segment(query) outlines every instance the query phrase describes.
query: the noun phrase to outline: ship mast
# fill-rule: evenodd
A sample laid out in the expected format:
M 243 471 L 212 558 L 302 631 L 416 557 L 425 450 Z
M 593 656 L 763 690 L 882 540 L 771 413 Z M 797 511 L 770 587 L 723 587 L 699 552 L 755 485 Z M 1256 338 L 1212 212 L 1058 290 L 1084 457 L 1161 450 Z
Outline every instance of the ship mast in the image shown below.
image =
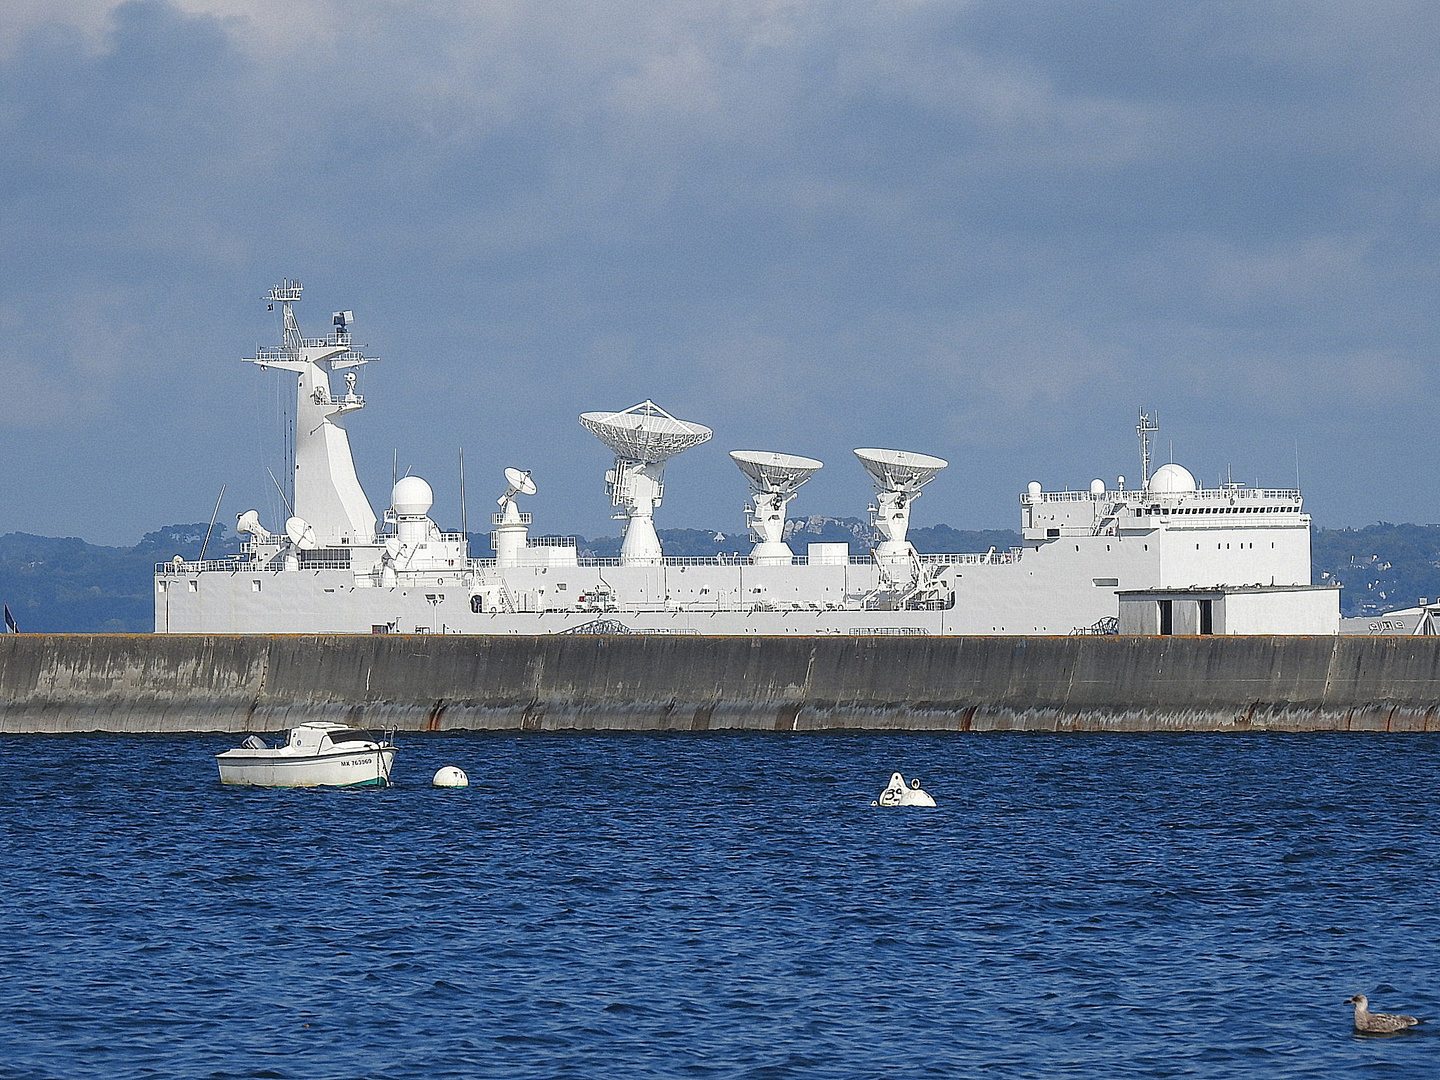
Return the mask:
M 343 420 L 345 414 L 363 409 L 365 401 L 355 390 L 356 377 L 353 370 L 375 359 L 351 348 L 352 311 L 335 312 L 332 333 L 327 338 L 306 339 L 301 332 L 292 306 L 301 300 L 303 285 L 287 278 L 264 297 L 271 308 L 280 303 L 283 313 L 283 344 L 277 347 L 260 347 L 246 361 L 265 369 L 274 368 L 298 373 L 294 439 L 293 514 L 312 526 L 320 546 L 367 544 L 374 543 L 376 516 L 359 484 Z M 345 369 L 345 393 L 338 397 L 332 394 L 328 375 Z
M 1158 413 L 1147 414 L 1142 407 L 1139 411 L 1139 422 L 1136 428 L 1137 436 L 1139 437 L 1142 469 L 1142 489 L 1148 486 L 1151 470 L 1150 435 L 1159 431 L 1158 418 Z

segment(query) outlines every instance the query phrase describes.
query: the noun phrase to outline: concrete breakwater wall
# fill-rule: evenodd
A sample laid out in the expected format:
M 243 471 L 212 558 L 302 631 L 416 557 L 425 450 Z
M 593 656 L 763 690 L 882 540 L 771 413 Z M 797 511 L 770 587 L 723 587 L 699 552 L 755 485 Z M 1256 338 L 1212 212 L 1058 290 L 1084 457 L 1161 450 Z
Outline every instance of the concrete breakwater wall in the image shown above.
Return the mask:
M 1055 730 L 1062 731 L 1337 730 L 1440 731 L 1440 637 L 1227 637 L 711 638 L 657 635 L 614 637 L 0 635 L 0 732 L 276 730 L 312 717 L 409 730 L 497 729 L 546 730 Z

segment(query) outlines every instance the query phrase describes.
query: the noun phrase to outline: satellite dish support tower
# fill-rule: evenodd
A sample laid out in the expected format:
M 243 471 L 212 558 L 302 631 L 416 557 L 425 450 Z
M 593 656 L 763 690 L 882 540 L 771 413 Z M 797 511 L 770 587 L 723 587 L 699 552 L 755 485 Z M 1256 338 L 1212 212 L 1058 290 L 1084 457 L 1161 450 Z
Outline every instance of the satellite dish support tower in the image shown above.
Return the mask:
M 528 530 L 531 520 L 531 514 L 520 512 L 515 501 L 516 495 L 534 495 L 537 488 L 528 470 L 523 471 L 515 468 L 505 468 L 507 488 L 497 501 L 501 511 L 493 515 L 492 545 L 495 551 L 497 567 L 513 567 L 521 565 L 521 553 L 526 550 L 528 543 Z
M 627 520 L 621 552 L 621 565 L 660 565 L 663 553 L 653 522 L 653 512 L 662 502 L 664 466 L 670 457 L 708 440 L 713 432 L 701 425 L 676 419 L 649 399 L 619 413 L 595 412 L 581 414 L 580 423 L 615 452 L 614 466 L 606 473 L 606 491 L 618 511 L 612 517 Z
M 754 565 L 792 565 L 794 557 L 793 552 L 785 542 L 786 508 L 799 490 L 823 464 L 817 460 L 795 455 L 755 451 L 732 451 L 730 457 L 750 481 L 753 508 L 746 506 L 747 523 L 758 541 L 751 552 Z
M 941 458 L 911 452 L 863 447 L 854 451 L 861 464 L 871 475 L 877 489 L 876 504 L 870 507 L 871 523 L 883 537 L 874 550 L 876 561 L 882 565 L 912 562 L 915 555 L 914 548 L 906 539 L 912 502 L 919 497 L 920 491 L 948 462 Z

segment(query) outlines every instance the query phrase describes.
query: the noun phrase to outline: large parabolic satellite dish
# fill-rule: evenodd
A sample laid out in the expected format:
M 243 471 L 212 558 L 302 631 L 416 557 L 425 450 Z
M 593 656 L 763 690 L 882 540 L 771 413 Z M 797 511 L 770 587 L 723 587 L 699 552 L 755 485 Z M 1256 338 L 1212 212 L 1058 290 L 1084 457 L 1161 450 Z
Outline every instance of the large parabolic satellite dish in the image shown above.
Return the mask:
M 648 464 L 660 463 L 681 452 L 711 439 L 712 431 L 705 426 L 677 419 L 648 399 L 621 412 L 591 412 L 580 415 L 581 424 L 610 448 L 620 459 Z
M 949 464 L 946 460 L 925 454 L 879 448 L 863 448 L 853 450 L 860 462 L 882 490 L 913 493 L 932 480 L 937 473 Z
M 818 470 L 823 467 L 820 461 L 807 457 L 773 452 L 751 451 L 732 451 L 729 456 L 749 479 L 757 492 L 765 494 L 792 494 Z

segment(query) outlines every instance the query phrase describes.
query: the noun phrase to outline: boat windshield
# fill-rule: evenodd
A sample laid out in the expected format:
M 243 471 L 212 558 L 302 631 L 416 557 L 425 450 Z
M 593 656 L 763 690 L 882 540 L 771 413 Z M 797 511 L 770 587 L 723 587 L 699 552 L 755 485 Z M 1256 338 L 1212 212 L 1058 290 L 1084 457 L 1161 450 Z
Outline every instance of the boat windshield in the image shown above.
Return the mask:
M 379 742 L 377 738 L 373 733 L 362 730 L 344 730 L 342 731 L 332 731 L 328 733 L 332 743 L 359 741 Z

